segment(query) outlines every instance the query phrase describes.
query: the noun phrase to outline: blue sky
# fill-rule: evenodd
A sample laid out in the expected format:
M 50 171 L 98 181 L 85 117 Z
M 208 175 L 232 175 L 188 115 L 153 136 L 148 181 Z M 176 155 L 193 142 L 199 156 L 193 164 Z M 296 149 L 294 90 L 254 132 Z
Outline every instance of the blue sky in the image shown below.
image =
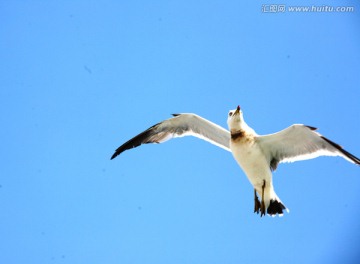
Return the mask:
M 323 157 L 314 160 L 280 165 L 274 176 L 275 191 L 291 212 L 280 218 L 263 217 L 253 214 L 253 189 L 244 174 L 228 152 L 193 137 L 178 139 L 159 145 L 148 145 L 129 151 L 110 161 L 110 157 L 118 146 L 133 136 L 174 113 L 194 112 L 226 128 L 227 111 L 241 104 L 246 122 L 260 134 L 273 133 L 297 122 L 317 127 L 322 134 L 345 147 L 351 153 L 360 156 L 359 132 L 360 62 L 359 1 L 281 1 L 286 5 L 311 5 L 354 6 L 355 12 L 274 13 L 262 12 L 263 5 L 278 3 L 269 1 L 81 1 L 0 1 L 0 109 L 1 135 L 2 141 L 0 175 L 0 263 L 303 263 L 354 263 L 359 256 L 360 232 L 360 168 L 340 158 Z

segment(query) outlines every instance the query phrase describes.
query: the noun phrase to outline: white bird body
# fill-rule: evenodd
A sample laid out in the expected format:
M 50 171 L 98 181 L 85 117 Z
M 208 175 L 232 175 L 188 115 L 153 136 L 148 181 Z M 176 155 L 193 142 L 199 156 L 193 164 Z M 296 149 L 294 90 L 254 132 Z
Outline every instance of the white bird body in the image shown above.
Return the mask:
M 360 165 L 360 159 L 345 150 L 339 145 L 335 143 L 315 132 L 316 128 L 298 124 L 293 125 L 277 133 L 266 135 L 257 135 L 254 130 L 245 123 L 242 112 L 239 106 L 236 109 L 229 112 L 228 121 L 229 131 L 195 114 L 178 114 L 171 118 L 157 124 L 153 126 L 126 142 L 117 149 L 111 158 L 112 159 L 124 151 L 147 143 L 161 143 L 175 137 L 194 136 L 205 140 L 232 153 L 235 159 L 244 172 L 254 188 L 255 206 L 253 211 L 257 213 L 261 212 L 261 216 L 268 214 L 273 216 L 277 214 L 282 215 L 284 210 L 288 211 L 277 196 L 274 190 L 272 182 L 272 171 L 276 170 L 279 163 L 284 162 L 290 162 L 315 158 L 322 155 L 329 156 L 340 156 L 355 164 Z M 261 198 L 261 204 L 258 200 L 257 193 Z
M 244 172 L 254 188 L 255 195 L 255 212 L 259 212 L 261 209 L 261 215 L 264 215 L 266 208 L 270 208 L 270 212 L 274 211 L 282 216 L 282 211 L 286 208 L 281 202 L 275 193 L 272 182 L 272 175 L 270 163 L 271 163 L 271 158 L 263 152 L 265 151 L 257 139 L 262 138 L 254 130 L 247 125 L 243 118 L 243 114 L 239 107 L 237 109 L 229 112 L 228 123 L 231 135 L 230 144 L 231 151 L 235 159 Z M 263 205 L 259 207 L 257 207 L 256 203 L 259 203 L 257 199 L 256 192 L 260 195 Z M 273 209 L 273 205 L 270 206 L 272 200 L 281 207 Z
M 245 134 L 244 138 L 237 140 L 230 140 L 230 148 L 233 156 L 246 175 L 252 185 L 259 195 L 262 196 L 262 187 L 264 184 L 264 179 L 266 183 L 266 187 L 264 191 L 264 197 L 260 197 L 264 200 L 266 209 L 269 205 L 271 200 L 278 200 L 273 188 L 272 183 L 272 173 L 270 168 L 268 165 L 269 163 L 264 154 L 261 148 L 256 144 L 255 139 L 255 135 L 251 134 Z

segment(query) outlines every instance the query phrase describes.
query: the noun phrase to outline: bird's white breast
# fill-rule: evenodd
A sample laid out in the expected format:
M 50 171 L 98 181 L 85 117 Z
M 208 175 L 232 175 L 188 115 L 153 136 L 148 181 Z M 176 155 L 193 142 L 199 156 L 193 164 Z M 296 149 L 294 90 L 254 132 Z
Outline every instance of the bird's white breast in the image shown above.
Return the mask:
M 245 135 L 239 138 L 231 139 L 230 144 L 230 148 L 235 159 L 243 170 L 247 176 L 249 180 L 256 189 L 261 189 L 264 180 L 269 183 L 271 183 L 271 171 L 268 162 L 261 149 L 257 144 L 253 135 Z

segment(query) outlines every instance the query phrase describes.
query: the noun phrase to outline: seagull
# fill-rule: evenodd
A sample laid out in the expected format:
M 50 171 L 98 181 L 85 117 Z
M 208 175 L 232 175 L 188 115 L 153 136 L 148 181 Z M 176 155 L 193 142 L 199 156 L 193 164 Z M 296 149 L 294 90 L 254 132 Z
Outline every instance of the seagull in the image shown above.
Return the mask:
M 346 151 L 339 145 L 316 132 L 317 128 L 300 124 L 295 124 L 283 130 L 273 134 L 263 135 L 258 135 L 252 128 L 248 126 L 244 120 L 242 109 L 238 106 L 235 110 L 229 110 L 227 122 L 229 131 L 216 124 L 193 113 L 173 114 L 173 117 L 154 125 L 126 142 L 117 149 L 110 159 L 113 159 L 126 150 L 134 148 L 146 143 L 162 143 L 172 138 L 188 136 L 193 136 L 207 141 L 219 147 L 231 152 L 233 156 L 246 175 L 254 189 L 254 213 L 260 214 L 261 217 L 267 214 L 271 216 L 277 215 L 282 216 L 284 211 L 290 212 L 276 194 L 272 182 L 272 172 L 276 170 L 279 163 L 297 161 L 311 159 L 321 156 L 339 156 L 355 164 L 360 165 L 360 159 Z

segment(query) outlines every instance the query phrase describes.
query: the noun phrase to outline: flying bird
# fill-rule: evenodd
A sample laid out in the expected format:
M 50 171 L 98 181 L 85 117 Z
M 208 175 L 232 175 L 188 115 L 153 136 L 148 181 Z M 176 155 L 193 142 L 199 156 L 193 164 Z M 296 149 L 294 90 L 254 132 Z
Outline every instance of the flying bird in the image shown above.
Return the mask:
M 278 215 L 283 215 L 283 211 L 289 211 L 276 194 L 272 182 L 272 172 L 275 171 L 279 163 L 311 159 L 321 156 L 340 156 L 355 164 L 360 165 L 360 159 L 351 154 L 345 150 L 339 145 L 316 132 L 316 128 L 300 124 L 295 124 L 283 130 L 273 134 L 265 135 L 258 135 L 253 129 L 248 126 L 244 120 L 242 111 L 239 106 L 235 109 L 229 111 L 227 120 L 229 131 L 208 120 L 205 119 L 195 114 L 188 113 L 180 114 L 174 114 L 173 117 L 156 124 L 134 137 L 117 148 L 111 159 L 113 159 L 126 150 L 140 146 L 141 144 L 154 143 L 162 143 L 173 138 L 187 136 L 194 136 L 200 138 L 226 150 L 231 152 L 233 156 L 244 172 L 254 189 L 254 212 L 262 216 L 266 214 L 273 216 Z

